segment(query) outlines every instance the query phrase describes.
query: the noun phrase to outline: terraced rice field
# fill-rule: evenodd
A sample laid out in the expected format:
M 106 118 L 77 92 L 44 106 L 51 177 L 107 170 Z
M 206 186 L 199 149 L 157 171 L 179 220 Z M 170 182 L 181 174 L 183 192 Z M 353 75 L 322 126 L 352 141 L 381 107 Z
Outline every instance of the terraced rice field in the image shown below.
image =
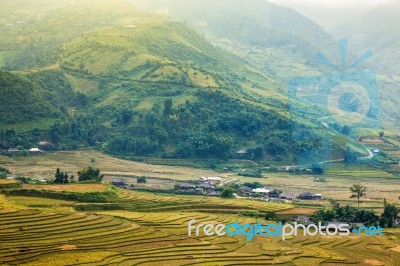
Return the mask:
M 196 211 L 200 212 L 223 213 L 233 213 L 238 214 L 242 212 L 251 210 L 263 213 L 267 211 L 280 211 L 294 208 L 294 206 L 290 204 L 265 202 L 245 199 L 224 199 L 217 197 L 193 196 L 171 195 L 167 194 L 165 195 L 134 191 L 118 189 L 119 199 L 111 201 L 125 210 L 140 212 L 169 212 L 174 211 L 191 212 Z M 105 204 L 83 203 L 77 205 L 102 206 Z
M 179 180 L 186 180 L 195 179 L 199 176 L 218 176 L 218 173 L 208 170 L 194 168 L 189 164 L 183 160 L 167 161 L 162 165 L 157 165 L 120 159 L 109 156 L 96 151 L 84 150 L 77 151 L 50 153 L 46 153 L 42 156 L 14 157 L 0 156 L 0 164 L 14 173 L 24 176 L 39 178 L 39 177 L 54 178 L 55 169 L 58 167 L 63 171 L 71 174 L 75 174 L 83 168 L 90 166 L 101 169 L 102 173 L 106 175 L 124 177 L 132 177 L 145 176 L 155 178 L 159 178 Z M 147 159 L 152 163 L 158 163 L 163 164 L 161 159 Z M 176 165 L 171 164 L 176 163 Z
M 245 199 L 227 199 L 208 197 L 158 194 L 118 189 L 118 198 L 106 203 L 88 203 L 33 197 L 0 195 L 0 265 L 135 265 L 314 265 L 400 265 L 400 229 L 385 231 L 385 237 L 325 237 L 321 236 L 309 237 L 299 236 L 283 241 L 278 237 L 264 237 L 258 236 L 249 242 L 242 237 L 188 236 L 187 225 L 190 220 L 196 219 L 198 223 L 256 223 L 256 219 L 239 215 L 245 211 L 257 211 L 263 214 L 268 211 L 275 211 L 289 216 L 296 214 L 311 214 L 314 210 L 306 207 L 298 208 L 290 204 L 265 202 Z M 382 201 L 379 197 L 384 192 L 390 202 L 398 203 L 398 190 L 393 184 L 394 177 L 383 171 L 358 166 L 344 170 L 334 164 L 327 174 L 328 183 L 315 183 L 312 176 L 290 176 L 285 173 L 270 173 L 265 179 L 256 179 L 264 184 L 283 188 L 288 192 L 310 191 L 323 193 L 326 198 L 333 196 L 342 201 L 349 201 L 348 181 L 368 183 L 368 200 L 362 202 L 363 207 L 380 207 Z M 95 153 L 91 154 L 85 151 L 80 153 L 45 155 L 49 158 L 31 158 L 25 161 L 13 158 L 0 158 L 0 160 L 10 160 L 7 165 L 16 170 L 29 173 L 39 171 L 39 176 L 54 175 L 50 169 L 62 162 L 62 166 L 70 172 L 78 171 L 83 162 L 88 163 L 90 157 L 94 157 L 97 165 L 114 175 L 134 176 L 144 174 L 166 179 L 186 180 L 202 174 L 203 170 L 182 167 L 162 166 L 153 167 L 147 164 L 124 161 Z M 27 189 L 79 192 L 102 191 L 108 189 L 106 185 L 95 186 L 91 185 L 23 185 Z M 254 179 L 237 177 L 241 182 L 254 181 Z M 216 175 L 210 171 L 204 171 L 208 175 Z M 87 210 L 93 207 L 91 211 L 75 211 L 79 209 Z M 117 163 L 122 163 L 122 167 L 116 168 Z
M 191 212 L 187 213 L 174 212 L 164 213 L 144 213 L 121 211 L 94 213 L 52 213 L 33 210 L 3 212 L 0 218 L 0 263 L 14 265 L 166 265 L 269 265 L 273 264 L 290 265 L 400 265 L 399 231 L 391 232 L 385 236 L 377 238 L 369 237 L 297 237 L 286 241 L 276 238 L 258 236 L 250 243 L 239 237 L 208 237 L 204 235 L 188 237 L 187 230 L 187 222 L 192 219 L 205 223 L 256 222 L 251 218 L 240 217 L 236 215 Z

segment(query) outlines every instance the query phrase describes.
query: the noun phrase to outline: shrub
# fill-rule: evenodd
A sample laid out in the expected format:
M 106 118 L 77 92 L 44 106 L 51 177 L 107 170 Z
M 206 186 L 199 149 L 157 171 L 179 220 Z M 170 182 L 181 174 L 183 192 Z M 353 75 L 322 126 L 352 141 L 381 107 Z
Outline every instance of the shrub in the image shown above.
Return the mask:
M 98 169 L 94 169 L 91 167 L 86 168 L 88 169 L 82 169 L 82 170 L 78 172 L 79 180 L 80 181 L 95 181 L 96 183 L 100 183 L 102 180 L 104 176 L 100 174 L 100 170 Z
M 229 188 L 224 188 L 224 189 L 221 194 L 221 197 L 224 198 L 232 198 L 234 197 L 233 193 L 234 195 L 234 191 L 233 189 L 228 187 Z
M 147 177 L 146 176 L 142 176 L 138 178 L 137 179 L 137 183 L 147 183 Z
M 108 190 L 104 192 L 86 192 L 82 193 L 74 192 L 59 192 L 47 190 L 22 189 L 21 189 L 19 190 L 2 190 L 5 195 L 29 196 L 36 197 L 40 197 L 58 199 L 71 200 L 81 202 L 106 202 L 111 199 L 116 197 L 116 191 Z
M 260 213 L 257 211 L 243 211 L 245 212 L 241 212 L 240 215 L 243 216 L 252 217 L 257 218 L 262 217 L 261 213 Z
M 267 212 L 265 216 L 265 220 L 274 220 L 276 217 L 276 212 L 272 211 L 268 211 L 270 212 Z
M 21 183 L 20 182 L 16 182 L 14 183 L 10 183 L 0 184 L 0 189 L 10 189 L 19 188 L 21 187 Z

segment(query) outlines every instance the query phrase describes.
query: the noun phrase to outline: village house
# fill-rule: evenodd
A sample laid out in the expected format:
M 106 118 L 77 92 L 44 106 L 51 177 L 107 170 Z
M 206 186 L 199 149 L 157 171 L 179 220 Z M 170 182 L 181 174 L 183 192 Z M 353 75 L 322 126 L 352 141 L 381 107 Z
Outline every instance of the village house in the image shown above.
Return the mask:
M 237 159 L 247 159 L 248 157 L 248 152 L 245 150 L 239 150 L 235 152 L 233 157 Z
M 7 152 L 15 154 L 15 153 L 19 153 L 21 151 L 19 149 L 15 148 L 9 148 L 7 151 Z
M 196 188 L 195 191 L 200 194 L 203 194 L 204 192 L 203 188 Z
M 306 200 L 322 200 L 322 194 L 316 194 L 308 192 L 303 192 L 305 193 L 301 193 L 298 197 L 299 199 Z
M 192 184 L 186 183 L 181 183 L 179 186 L 180 190 L 188 191 L 192 191 L 196 189 L 196 186 Z
M 215 187 L 210 184 L 209 182 L 205 182 L 205 183 L 200 184 L 196 187 L 201 188 L 206 191 L 213 190 Z
M 213 183 L 222 183 L 222 179 L 219 177 L 208 177 L 207 180 L 208 182 Z
M 117 179 L 112 181 L 112 185 L 119 187 L 124 188 L 128 186 L 128 182 L 126 180 L 122 179 Z
M 212 197 L 220 197 L 221 196 L 221 192 L 217 191 L 214 191 L 208 194 L 208 195 Z
M 271 191 L 271 190 L 264 188 L 255 188 L 257 189 L 252 189 L 252 193 L 257 193 L 262 194 L 268 196 Z
M 238 188 L 238 193 L 243 196 L 250 196 L 252 193 L 252 188 L 246 186 L 242 186 Z
M 222 179 L 219 177 L 206 177 L 202 176 L 197 179 L 201 182 L 216 183 L 222 183 Z
M 29 153 L 32 154 L 42 154 L 44 151 L 38 148 L 31 148 L 30 150 L 29 148 Z
M 34 182 L 37 184 L 46 184 L 47 183 L 47 179 L 45 178 L 37 178 L 39 179 L 34 179 Z
M 371 151 L 375 154 L 379 154 L 380 153 L 380 149 L 378 149 L 376 148 Z
M 207 180 L 207 178 L 203 176 L 202 176 L 197 179 L 201 182 L 206 182 Z
M 279 199 L 292 201 L 295 197 L 293 194 L 282 193 L 279 195 Z
M 299 216 L 295 217 L 294 222 L 296 222 L 307 226 L 312 224 L 316 224 L 315 223 L 311 221 L 309 217 L 304 215 L 297 215 Z
M 240 150 L 238 151 L 234 154 L 241 156 L 245 156 L 247 153 L 247 151 L 245 150 Z
M 47 141 L 39 141 L 37 144 L 40 148 L 44 149 L 48 149 L 53 147 L 55 146 L 51 143 Z

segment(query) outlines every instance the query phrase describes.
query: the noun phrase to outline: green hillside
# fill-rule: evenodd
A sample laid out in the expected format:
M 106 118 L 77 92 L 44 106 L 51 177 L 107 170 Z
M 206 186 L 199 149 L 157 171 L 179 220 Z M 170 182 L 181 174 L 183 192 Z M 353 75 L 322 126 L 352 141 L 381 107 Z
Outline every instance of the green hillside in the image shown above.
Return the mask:
M 122 1 L 115 1 L 111 0 L 101 1 L 95 1 L 89 0 L 81 1 L 77 1 L 72 4 L 68 1 L 57 2 L 53 9 L 41 9 L 36 6 L 38 12 L 32 12 L 27 16 L 21 9 L 27 8 L 25 1 L 19 0 L 11 4 L 10 11 L 1 19 L 6 23 L 1 26 L 0 43 L 0 62 L 3 68 L 9 70 L 14 70 L 29 69 L 46 66 L 57 63 L 62 55 L 63 44 L 64 44 L 85 33 L 95 30 L 107 28 L 114 25 L 123 25 L 129 22 L 131 17 L 135 17 L 138 13 L 137 9 L 132 9 L 131 5 Z M 43 3 L 47 6 L 46 2 Z
M 183 21 L 198 31 L 202 33 L 205 38 L 215 45 L 244 59 L 248 64 L 252 65 L 281 83 L 285 84 L 293 78 L 312 77 L 326 74 L 332 72 L 331 68 L 317 59 L 317 52 L 321 53 L 332 62 L 336 64 L 340 63 L 340 48 L 336 41 L 333 37 L 317 24 L 293 9 L 273 4 L 262 0 L 240 1 L 225 1 L 219 0 L 213 1 L 177 0 L 131 0 L 137 5 L 162 14 L 167 14 L 173 18 Z M 327 117 L 332 114 L 318 111 L 311 117 L 320 118 Z M 250 91 L 268 97 L 265 93 L 253 88 L 246 88 Z M 351 49 L 348 58 L 353 58 L 361 54 Z M 367 122 L 359 126 L 363 128 L 369 128 L 373 123 Z M 327 122 L 335 122 L 333 118 Z M 326 108 L 323 102 L 322 109 Z M 315 111 L 310 109 L 311 114 Z M 395 103 L 391 102 L 390 107 Z M 382 114 L 387 119 L 387 115 Z
M 183 23 L 175 22 L 165 16 L 141 12 L 125 1 L 86 1 L 42 12 L 33 22 L 16 30 L 9 30 L 0 37 L 0 41 L 6 44 L 3 48 L 4 68 L 25 76 L 38 86 L 31 92 L 44 98 L 55 111 L 54 115 L 47 109 L 27 102 L 27 108 L 38 110 L 48 117 L 31 113 L 32 117 L 16 121 L 15 125 L 3 129 L 16 129 L 16 136 L 2 143 L 2 149 L 25 143 L 34 143 L 45 138 L 61 149 L 75 149 L 79 147 L 90 147 L 121 155 L 205 158 L 229 158 L 238 149 L 248 149 L 251 159 L 269 159 L 288 162 L 296 161 L 296 155 L 327 141 L 338 133 L 325 127 L 318 121 L 303 117 L 296 117 L 297 123 L 303 123 L 301 132 L 313 136 L 297 142 L 291 132 L 292 126 L 286 97 L 282 86 L 265 73 L 249 65 L 245 60 L 212 45 Z M 334 157 L 341 157 L 346 144 L 345 137 L 340 136 L 334 140 Z M 56 118 L 56 122 L 25 123 L 43 118 Z M 18 113 L 12 112 L 8 115 L 17 117 Z
M 0 98 L 2 99 L 2 103 L 0 106 L 0 118 L 1 124 L 14 124 L 33 120 L 59 117 L 61 115 L 60 110 L 55 107 L 51 102 L 51 99 L 45 96 L 45 92 L 44 89 L 23 76 L 0 71 Z
M 236 0 L 232 1 L 212 0 L 203 1 L 189 0 L 132 0 L 135 4 L 156 12 L 164 13 L 186 22 L 202 34 L 213 43 L 244 58 L 250 63 L 267 73 L 282 80 L 295 76 L 311 75 L 315 73 L 313 69 L 315 54 L 320 51 L 332 57 L 336 56 L 334 52 L 336 47 L 334 39 L 318 25 L 294 10 L 289 8 L 283 7 L 261 0 L 242 1 Z

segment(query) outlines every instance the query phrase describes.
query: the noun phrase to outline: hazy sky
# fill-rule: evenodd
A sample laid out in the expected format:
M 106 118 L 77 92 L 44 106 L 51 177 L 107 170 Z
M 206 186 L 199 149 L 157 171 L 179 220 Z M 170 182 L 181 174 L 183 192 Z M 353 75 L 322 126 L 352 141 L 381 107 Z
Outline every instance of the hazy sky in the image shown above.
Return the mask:
M 337 8 L 343 8 L 366 7 L 371 7 L 376 5 L 383 4 L 389 2 L 396 1 L 394 0 L 268 0 L 270 1 L 279 4 L 290 5 L 288 6 L 295 5 L 309 5 L 336 9 Z
M 325 28 L 326 30 L 331 31 L 335 29 L 339 25 L 346 21 L 348 21 L 376 6 L 400 0 L 266 0 L 276 4 L 291 7 L 313 20 Z

